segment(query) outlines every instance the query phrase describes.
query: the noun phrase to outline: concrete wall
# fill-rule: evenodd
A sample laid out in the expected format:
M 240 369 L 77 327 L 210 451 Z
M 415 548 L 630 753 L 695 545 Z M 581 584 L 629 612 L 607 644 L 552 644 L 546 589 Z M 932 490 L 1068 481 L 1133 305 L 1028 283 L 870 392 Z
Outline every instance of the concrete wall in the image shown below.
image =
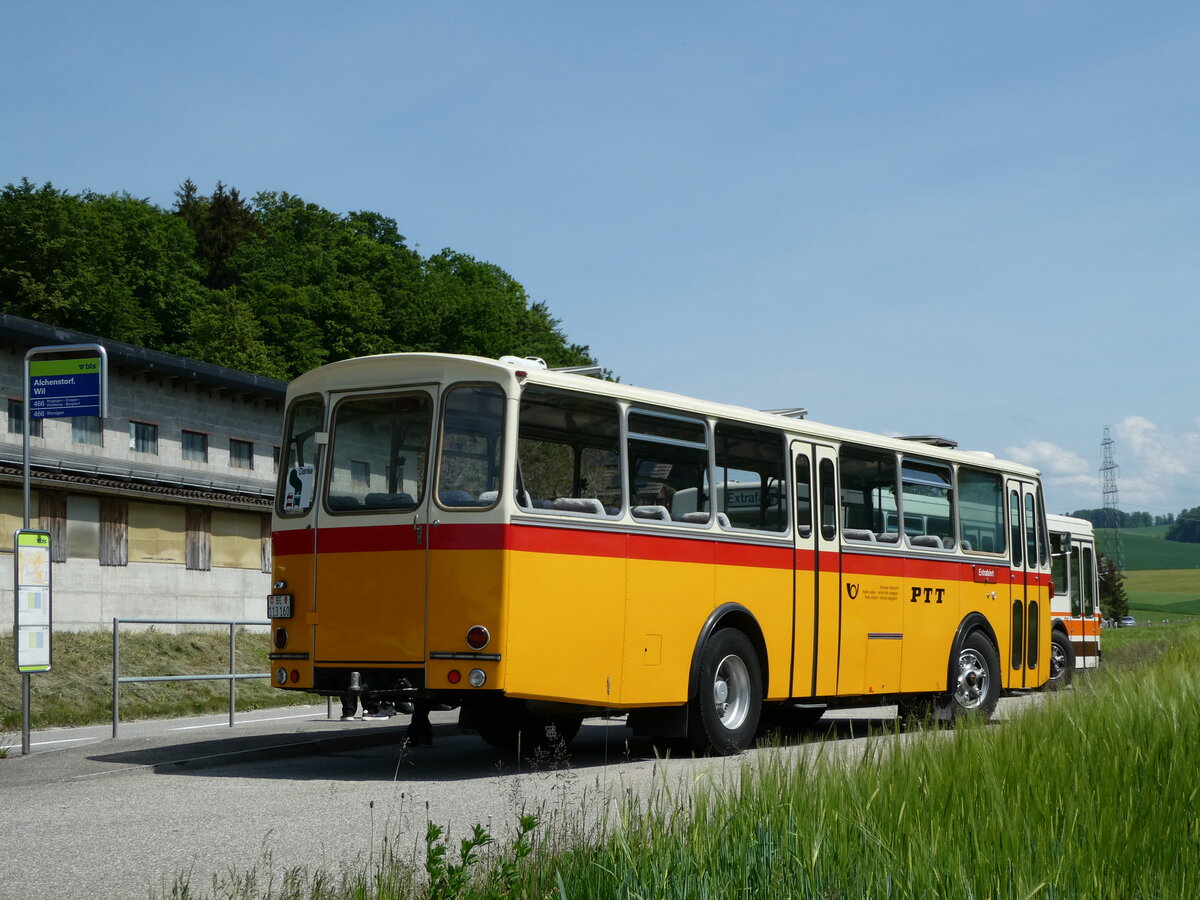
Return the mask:
M 123 567 L 100 566 L 97 561 L 73 559 L 65 563 L 55 563 L 52 568 L 52 613 L 54 631 L 111 630 L 113 618 L 214 619 L 266 620 L 266 597 L 270 588 L 270 574 L 245 569 L 217 568 L 210 571 L 190 571 L 177 564 L 142 564 Z M 0 629 L 11 635 L 14 607 L 12 553 L 0 554 Z M 193 627 L 174 630 L 197 630 Z

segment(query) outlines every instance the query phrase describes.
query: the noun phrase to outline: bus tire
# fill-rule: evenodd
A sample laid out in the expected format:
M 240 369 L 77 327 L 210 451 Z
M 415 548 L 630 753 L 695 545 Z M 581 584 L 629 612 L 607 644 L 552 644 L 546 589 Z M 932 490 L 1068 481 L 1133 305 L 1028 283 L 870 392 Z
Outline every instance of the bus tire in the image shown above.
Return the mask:
M 756 733 L 761 712 L 763 689 L 759 659 L 750 640 L 740 630 L 724 628 L 711 633 L 700 651 L 696 694 L 689 706 L 688 739 L 693 749 L 700 753 L 713 752 L 723 755 L 736 754 L 750 745 Z
M 1052 631 L 1051 641 L 1049 678 L 1045 686 L 1047 690 L 1054 691 L 1060 690 L 1068 686 L 1072 680 L 1076 662 L 1073 647 L 1068 636 L 1060 630 L 1056 629 Z
M 956 663 L 952 667 L 951 689 L 945 699 L 945 717 L 952 721 L 968 717 L 977 717 L 987 722 L 995 710 L 1001 690 L 999 657 L 996 648 L 984 633 L 977 629 L 967 635 L 960 646 Z

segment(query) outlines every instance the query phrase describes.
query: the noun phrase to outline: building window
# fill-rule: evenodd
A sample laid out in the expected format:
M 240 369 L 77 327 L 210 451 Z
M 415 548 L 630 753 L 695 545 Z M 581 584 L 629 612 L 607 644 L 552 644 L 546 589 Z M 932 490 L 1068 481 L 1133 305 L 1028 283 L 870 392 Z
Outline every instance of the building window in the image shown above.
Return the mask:
M 230 444 L 230 465 L 235 468 L 253 469 L 253 443 L 236 439 L 231 439 Z
M 156 425 L 131 421 L 129 432 L 130 436 L 129 449 L 137 452 L 158 455 L 158 429 Z
M 23 434 L 24 405 L 22 400 L 9 399 L 7 403 L 8 423 L 8 433 Z M 33 418 L 30 424 L 30 436 L 42 437 L 42 418 Z
M 369 486 L 370 482 L 370 461 L 352 460 L 350 462 L 352 484 L 362 486 Z
M 272 446 L 273 467 L 272 471 L 277 474 L 278 472 L 280 460 L 280 446 Z
M 200 462 L 208 462 L 208 435 L 184 430 L 182 434 L 182 455 L 184 460 Z
M 103 423 L 101 418 L 97 416 L 78 416 L 72 418 L 72 439 L 75 443 L 99 446 L 103 446 Z

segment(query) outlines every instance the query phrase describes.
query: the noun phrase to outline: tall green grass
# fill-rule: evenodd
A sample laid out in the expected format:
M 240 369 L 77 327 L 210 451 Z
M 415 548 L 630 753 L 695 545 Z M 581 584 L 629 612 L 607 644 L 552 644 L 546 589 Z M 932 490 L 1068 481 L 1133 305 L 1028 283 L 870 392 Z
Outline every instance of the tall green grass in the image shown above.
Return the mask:
M 786 751 L 776 751 L 761 768 L 744 770 L 735 782 L 692 795 L 678 806 L 660 804 L 643 814 L 630 810 L 623 828 L 602 836 L 593 845 L 541 860 L 527 871 L 526 896 L 645 898 L 701 897 L 1058 898 L 1200 897 L 1200 629 L 1190 629 L 1163 645 L 1144 669 L 1108 672 L 1000 727 L 964 727 L 950 735 L 927 731 L 902 747 L 890 740 L 879 743 L 860 761 L 847 765 L 829 753 L 808 765 Z
M 367 897 L 562 898 L 890 898 L 1172 898 L 1200 896 L 1200 625 L 1121 637 L 1106 668 L 1004 724 L 879 736 L 863 755 L 847 760 L 843 745 L 828 743 L 815 757 L 800 748 L 778 747 L 747 756 L 745 764 L 719 783 L 676 784 L 665 777 L 651 798 L 630 798 L 599 826 L 560 823 L 536 837 L 528 854 L 493 846 L 493 856 L 479 856 L 480 844 L 465 841 L 459 851 L 475 861 L 470 878 L 445 878 L 448 855 L 435 844 L 427 845 L 425 866 L 386 850 L 360 873 L 290 873 L 290 889 L 247 892 L 230 883 L 214 882 L 212 897 L 313 898 Z M 176 884 L 173 897 L 199 897 L 188 885 Z

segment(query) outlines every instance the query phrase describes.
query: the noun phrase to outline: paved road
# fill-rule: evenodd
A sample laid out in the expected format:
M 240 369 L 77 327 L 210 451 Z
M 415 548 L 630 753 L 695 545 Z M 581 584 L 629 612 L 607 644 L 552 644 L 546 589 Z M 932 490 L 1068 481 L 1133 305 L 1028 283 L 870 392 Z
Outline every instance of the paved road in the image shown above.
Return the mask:
M 455 712 L 433 713 L 435 748 L 401 750 L 406 715 L 382 722 L 329 721 L 322 706 L 243 714 L 231 730 L 226 716 L 121 725 L 120 739 L 111 740 L 111 727 L 52 730 L 31 735 L 31 755 L 20 757 L 19 735 L 9 758 L 0 760 L 0 814 L 4 822 L 3 850 L 0 854 L 0 900 L 142 898 L 186 872 L 195 887 L 208 888 L 213 876 L 256 868 L 260 877 L 297 866 L 339 868 L 377 852 L 386 834 L 397 848 L 417 847 L 431 818 L 458 836 L 480 822 L 498 837 L 506 834 L 521 811 L 538 811 L 547 819 L 603 816 L 607 797 L 645 796 L 665 780 L 690 784 L 708 778 L 735 777 L 745 760 L 753 761 L 766 751 L 754 751 L 735 759 L 656 759 L 651 745 L 630 742 L 622 722 L 588 719 L 570 749 L 567 767 L 503 759 L 474 736 L 457 733 Z M 866 745 L 868 729 L 894 725 L 894 707 L 828 715 L 791 753 L 811 752 L 822 735 L 833 735 L 840 750 L 853 755 Z

